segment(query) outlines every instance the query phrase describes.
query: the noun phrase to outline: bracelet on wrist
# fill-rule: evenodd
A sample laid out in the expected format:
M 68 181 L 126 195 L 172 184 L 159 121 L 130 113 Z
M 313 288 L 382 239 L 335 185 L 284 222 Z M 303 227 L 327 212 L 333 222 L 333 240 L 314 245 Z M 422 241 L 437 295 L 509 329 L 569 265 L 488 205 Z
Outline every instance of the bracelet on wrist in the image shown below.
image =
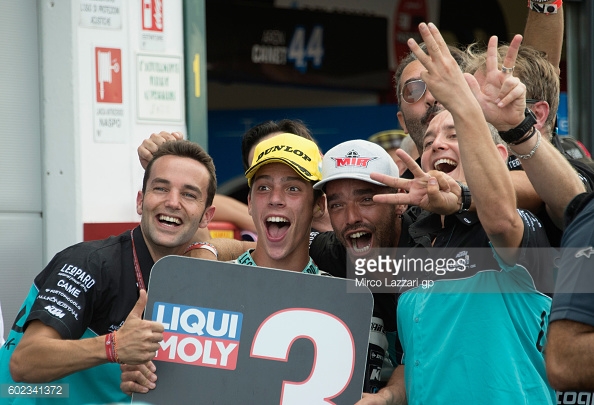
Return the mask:
M 118 331 L 114 331 L 113 333 L 112 331 L 113 339 L 113 352 L 115 360 L 116 363 L 121 364 L 117 351 L 117 345 L 116 332 Z
M 536 130 L 537 136 L 537 141 L 535 145 L 532 149 L 528 154 L 519 154 L 511 148 L 511 145 L 508 145 L 508 148 L 512 154 L 513 153 L 517 158 L 524 160 L 527 160 L 533 157 L 536 151 L 539 147 L 541 142 L 541 135 L 540 131 Z
M 117 359 L 115 348 L 115 332 L 111 332 L 105 336 L 105 347 L 107 359 L 109 362 L 114 363 L 118 362 Z
M 207 242 L 196 242 L 191 244 L 186 248 L 186 249 L 184 253 L 185 254 L 192 250 L 199 249 L 205 249 L 209 251 L 218 259 L 218 252 L 215 246 Z

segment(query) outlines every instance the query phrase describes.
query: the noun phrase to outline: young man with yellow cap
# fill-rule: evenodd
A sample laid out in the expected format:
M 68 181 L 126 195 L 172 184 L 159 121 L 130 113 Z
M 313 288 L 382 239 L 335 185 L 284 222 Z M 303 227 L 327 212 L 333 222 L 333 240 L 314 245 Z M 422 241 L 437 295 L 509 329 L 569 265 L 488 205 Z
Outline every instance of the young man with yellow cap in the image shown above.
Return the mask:
M 257 146 L 250 166 L 245 174 L 250 188 L 248 199 L 248 208 L 257 230 L 258 236 L 255 249 L 250 249 L 233 261 L 240 264 L 315 274 L 330 275 L 321 271 L 309 256 L 309 233 L 314 216 L 321 216 L 325 209 L 325 197 L 321 191 L 314 191 L 313 185 L 321 179 L 321 155 L 316 144 L 312 141 L 293 134 L 282 133 L 260 142 Z M 156 368 L 151 362 L 136 366 L 122 366 L 121 390 L 128 394 L 135 392 L 145 393 L 156 387 Z
M 320 178 L 321 155 L 317 146 L 313 141 L 292 134 L 284 133 L 262 141 L 256 146 L 251 165 L 245 173 L 250 189 L 248 196 L 248 209 L 256 227 L 258 238 L 255 249 L 250 249 L 238 258 L 237 263 L 317 274 L 321 273 L 309 256 L 309 233 L 314 215 L 322 215 L 325 209 L 325 198 L 321 191 L 314 191 L 313 186 Z

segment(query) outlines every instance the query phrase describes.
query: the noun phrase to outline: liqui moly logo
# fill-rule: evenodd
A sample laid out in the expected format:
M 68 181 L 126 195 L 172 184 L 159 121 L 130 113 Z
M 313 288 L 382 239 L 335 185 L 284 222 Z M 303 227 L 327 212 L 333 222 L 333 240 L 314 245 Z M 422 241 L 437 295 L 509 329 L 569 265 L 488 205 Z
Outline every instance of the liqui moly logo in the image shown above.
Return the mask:
M 243 314 L 223 310 L 186 306 L 168 303 L 156 302 L 153 309 L 153 320 L 162 323 L 164 327 L 164 338 L 156 355 L 155 360 L 200 366 L 233 370 L 236 368 Z
M 331 159 L 335 161 L 335 167 L 339 168 L 340 167 L 360 167 L 367 168 L 369 162 L 378 158 L 379 157 L 361 157 L 358 152 L 353 149 L 344 156 L 346 157 L 338 157 L 336 158 L 332 157 Z

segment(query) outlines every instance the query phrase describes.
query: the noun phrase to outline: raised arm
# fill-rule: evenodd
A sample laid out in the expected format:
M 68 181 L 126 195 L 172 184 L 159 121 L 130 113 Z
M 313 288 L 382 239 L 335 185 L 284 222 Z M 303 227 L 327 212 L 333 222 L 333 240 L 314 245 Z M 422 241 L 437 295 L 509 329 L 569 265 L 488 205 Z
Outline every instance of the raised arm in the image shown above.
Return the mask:
M 525 173 L 532 186 L 540 198 L 545 204 L 550 217 L 559 228 L 563 228 L 563 213 L 569 202 L 576 195 L 585 191 L 585 187 L 575 171 L 567 160 L 537 129 L 532 137 L 523 137 L 518 140 L 524 140 L 514 145 L 509 145 L 511 152 L 519 158 Z M 487 70 L 481 88 L 483 90 L 478 98 L 486 118 L 490 122 L 500 131 L 507 131 L 517 126 L 525 117 L 525 113 L 518 116 L 514 113 L 516 124 L 501 119 L 497 104 L 501 94 L 501 72 L 498 66 L 495 42 L 490 41 L 487 53 Z M 513 67 L 515 59 L 514 53 L 521 40 L 521 36 L 517 35 L 510 45 L 508 54 L 502 66 Z M 533 126 L 526 130 L 527 135 L 532 134 Z M 521 181 L 523 175 L 519 171 L 516 175 Z M 505 103 L 509 103 L 511 98 L 501 100 Z M 523 189 L 529 190 L 528 184 Z
M 524 32 L 524 45 L 528 45 L 546 53 L 549 61 L 555 68 L 558 75 L 560 71 L 559 66 L 561 58 L 564 32 L 564 25 L 563 8 L 558 8 L 557 13 L 548 13 L 550 14 L 540 13 L 529 9 Z
M 425 54 L 413 39 L 409 39 L 408 44 L 427 71 L 421 73 L 421 77 L 433 94 L 452 115 L 465 179 L 472 193 L 472 198 L 482 225 L 492 244 L 507 262 L 515 262 L 517 251 L 508 249 L 503 252 L 500 248 L 519 248 L 523 235 L 523 223 L 516 209 L 516 199 L 510 175 L 504 160 L 507 155 L 504 147 L 495 144 L 479 103 L 477 97 L 481 90 L 473 76 L 462 73 L 437 28 L 431 24 L 420 24 L 419 29 L 430 55 Z M 525 104 L 525 87 L 514 77 L 499 72 L 500 93 L 506 96 L 501 99 L 508 102 L 491 106 L 500 121 L 512 126 L 518 121 L 522 120 L 517 111 L 523 112 Z M 496 44 L 498 39 L 494 36 L 490 42 Z

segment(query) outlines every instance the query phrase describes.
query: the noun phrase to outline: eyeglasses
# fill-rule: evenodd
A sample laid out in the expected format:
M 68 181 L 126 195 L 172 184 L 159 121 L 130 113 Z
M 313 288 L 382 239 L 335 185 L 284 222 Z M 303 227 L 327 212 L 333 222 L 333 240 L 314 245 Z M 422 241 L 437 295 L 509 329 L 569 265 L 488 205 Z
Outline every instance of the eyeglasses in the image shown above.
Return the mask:
M 400 94 L 401 98 L 408 104 L 414 104 L 422 98 L 426 91 L 427 87 L 425 82 L 420 79 L 418 79 L 405 83 Z M 527 104 L 533 104 L 537 103 L 542 100 L 527 98 L 526 101 Z
M 401 97 L 406 103 L 411 104 L 415 103 L 421 99 L 425 93 L 427 88 L 426 83 L 419 79 L 405 83 L 400 94 Z

